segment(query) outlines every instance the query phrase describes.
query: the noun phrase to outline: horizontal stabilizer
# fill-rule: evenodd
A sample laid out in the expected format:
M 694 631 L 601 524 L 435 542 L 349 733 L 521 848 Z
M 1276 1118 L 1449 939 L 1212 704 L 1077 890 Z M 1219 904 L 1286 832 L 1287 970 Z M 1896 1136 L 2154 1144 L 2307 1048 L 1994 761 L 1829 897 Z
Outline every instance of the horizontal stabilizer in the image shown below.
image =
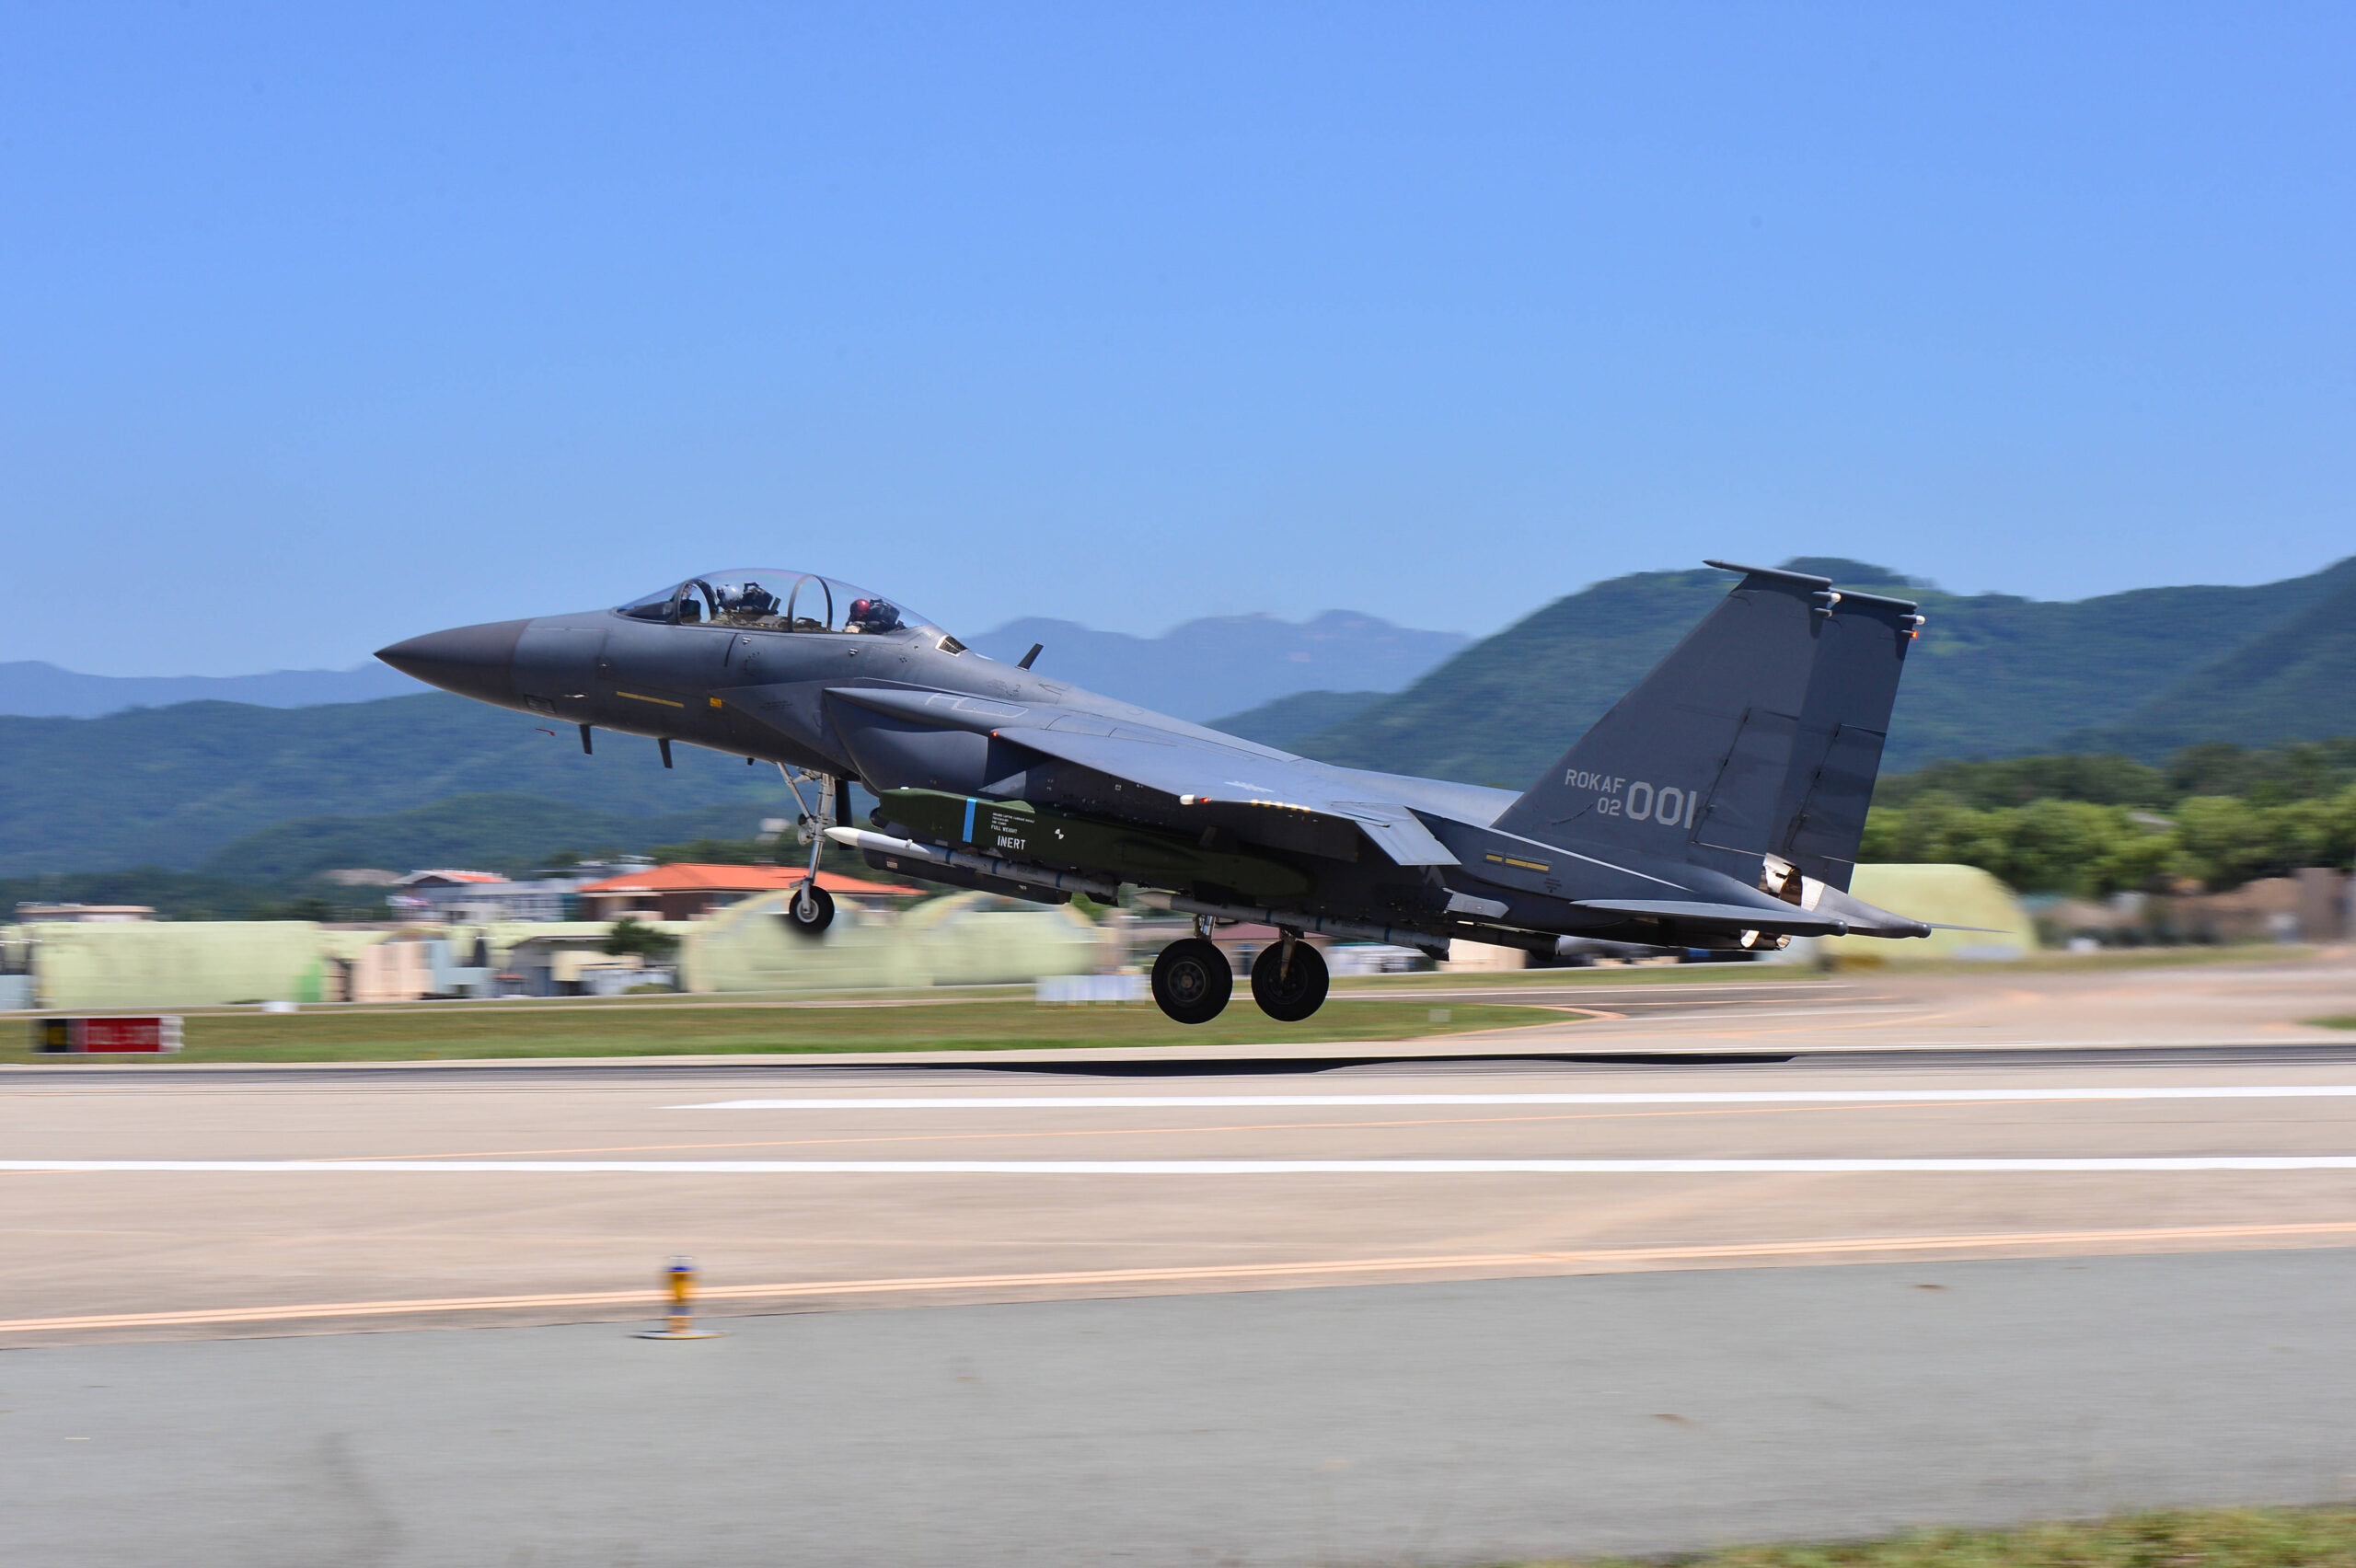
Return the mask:
M 1934 927 L 1873 905 L 1845 891 L 1811 882 L 1807 884 L 1801 905 L 1821 915 L 1842 920 L 1854 935 L 1892 938 L 1926 937 Z
M 1790 908 L 1785 912 L 1747 905 L 1676 901 L 1576 900 L 1573 906 L 1584 910 L 1644 918 L 1669 920 L 1703 927 L 1802 936 L 1836 936 L 1847 934 L 1848 925 L 1842 920 Z

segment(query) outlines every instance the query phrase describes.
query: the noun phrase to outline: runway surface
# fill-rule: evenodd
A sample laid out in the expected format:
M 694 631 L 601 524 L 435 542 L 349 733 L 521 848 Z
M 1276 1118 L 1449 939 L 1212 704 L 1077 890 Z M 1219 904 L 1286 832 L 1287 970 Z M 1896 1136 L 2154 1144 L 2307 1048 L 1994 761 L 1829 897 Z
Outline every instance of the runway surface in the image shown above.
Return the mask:
M 318 1564 L 937 1565 L 1461 1563 L 1862 1534 L 1933 1522 L 2000 1522 L 2168 1504 L 2327 1500 L 2356 1484 L 2356 1343 L 2346 1332 L 2356 1252 L 2336 1251 L 1514 1280 L 740 1319 L 729 1339 L 658 1344 L 600 1325 L 19 1351 L 0 1359 L 0 1518 L 17 1568 L 162 1562 L 186 1568 L 313 1568 Z
M 0 1345 L 451 1324 L 629 1319 L 644 1313 L 664 1259 L 695 1256 L 723 1312 L 1905 1257 L 2335 1245 L 2356 1239 L 2356 1037 L 2297 1020 L 2356 1008 L 2356 966 L 2344 961 L 2117 972 L 1576 988 L 1628 1018 L 1490 1037 L 1483 1059 L 1460 1037 L 1369 1059 L 1363 1047 L 974 1057 L 926 1065 L 863 1059 L 206 1069 L 47 1065 L 0 1073 L 0 1180 L 15 1199 L 0 1220 Z
M 2356 1470 L 2344 1309 L 2356 1278 L 2356 1036 L 2300 1020 L 2356 1011 L 2356 963 L 2323 961 L 2098 973 L 1576 988 L 1588 1021 L 1399 1045 L 1265 1046 L 980 1055 L 230 1067 L 50 1063 L 0 1073 L 0 1513 L 13 1562 L 1465 1562 L 2186 1502 L 2342 1496 Z M 724 1341 L 645 1343 L 658 1269 L 691 1254 Z

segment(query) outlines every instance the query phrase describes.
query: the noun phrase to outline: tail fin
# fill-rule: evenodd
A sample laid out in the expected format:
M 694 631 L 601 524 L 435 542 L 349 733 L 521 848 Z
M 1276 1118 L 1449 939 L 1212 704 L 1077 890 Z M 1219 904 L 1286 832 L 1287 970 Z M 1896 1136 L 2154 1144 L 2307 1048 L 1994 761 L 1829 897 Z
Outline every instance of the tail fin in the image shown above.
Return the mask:
M 1913 602 L 1853 593 L 1839 594 L 1819 630 L 1817 656 L 1800 721 L 1798 740 L 1775 812 L 1779 838 L 1769 847 L 1805 875 L 1844 892 L 1849 886 L 1906 653 L 1923 621 Z
M 1831 580 L 1787 571 L 1705 563 L 1745 573 L 1740 582 L 1677 647 L 1496 821 L 1497 828 L 1553 843 L 1588 842 L 1623 850 L 1707 860 L 1707 851 L 1780 858 L 1815 881 L 1845 892 L 1849 884 L 1907 650 L 1923 620 L 1910 601 L 1831 591 Z
M 1639 853 L 1684 857 L 1693 844 L 1752 854 L 1776 851 L 1785 836 L 1778 813 L 1794 760 L 1828 607 L 1838 602 L 1826 577 L 1711 561 L 1706 564 L 1745 573 L 1741 581 L 1676 648 L 1496 821 L 1496 828 L 1552 843 L 1594 843 Z

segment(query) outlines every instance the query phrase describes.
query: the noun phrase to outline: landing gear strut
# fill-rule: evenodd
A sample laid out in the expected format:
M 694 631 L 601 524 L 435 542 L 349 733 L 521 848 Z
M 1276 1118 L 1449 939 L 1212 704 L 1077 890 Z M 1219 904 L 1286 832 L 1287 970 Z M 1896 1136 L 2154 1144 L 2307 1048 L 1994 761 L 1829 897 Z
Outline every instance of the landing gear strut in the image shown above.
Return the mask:
M 803 808 L 802 830 L 811 849 L 805 880 L 788 901 L 782 916 L 789 928 L 803 936 L 815 937 L 829 928 L 835 916 L 835 903 L 831 894 L 818 884 L 819 863 L 826 843 L 825 827 L 847 821 L 848 786 L 830 776 L 822 781 L 820 812 L 811 813 L 793 773 L 781 763 L 778 767 Z
M 1161 952 L 1152 970 L 1151 986 L 1154 999 L 1169 1018 L 1183 1024 L 1195 1025 L 1209 1022 L 1224 1009 L 1232 993 L 1233 974 L 1226 955 L 1211 941 L 1200 935 L 1172 942 Z
M 1330 971 L 1317 949 L 1287 931 L 1282 941 L 1264 949 L 1253 963 L 1250 986 L 1255 1002 L 1270 1018 L 1288 1022 L 1303 1020 L 1318 1010 L 1328 995 Z

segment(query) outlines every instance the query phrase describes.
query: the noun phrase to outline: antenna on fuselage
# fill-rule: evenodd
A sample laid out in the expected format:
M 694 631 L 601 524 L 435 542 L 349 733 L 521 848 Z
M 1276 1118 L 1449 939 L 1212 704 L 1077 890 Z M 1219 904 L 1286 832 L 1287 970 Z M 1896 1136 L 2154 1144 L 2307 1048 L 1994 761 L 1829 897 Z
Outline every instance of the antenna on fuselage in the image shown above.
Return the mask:
M 1031 669 L 1033 663 L 1043 650 L 1044 644 L 1034 643 L 1018 663 L 1018 668 L 1027 671 Z

